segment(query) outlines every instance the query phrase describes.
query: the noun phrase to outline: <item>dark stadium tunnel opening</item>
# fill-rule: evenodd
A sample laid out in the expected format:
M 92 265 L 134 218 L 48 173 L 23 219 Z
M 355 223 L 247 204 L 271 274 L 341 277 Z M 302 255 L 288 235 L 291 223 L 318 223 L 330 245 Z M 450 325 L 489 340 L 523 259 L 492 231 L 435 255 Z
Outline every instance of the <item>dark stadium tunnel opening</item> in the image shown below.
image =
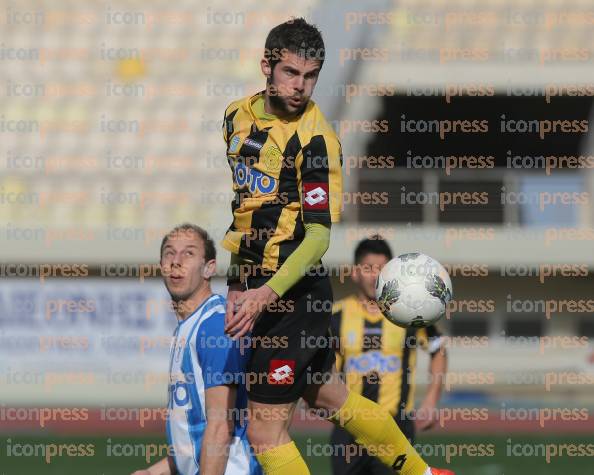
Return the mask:
M 470 97 L 466 96 L 451 98 L 449 103 L 442 97 L 396 95 L 382 97 L 382 107 L 378 118 L 389 120 L 389 133 L 374 135 L 366 153 L 371 156 L 393 155 L 396 159 L 396 167 L 406 167 L 407 151 L 411 151 L 413 155 L 429 156 L 452 155 L 460 156 L 469 155 L 492 155 L 495 159 L 495 167 L 507 167 L 507 151 L 520 155 L 579 155 L 585 134 L 577 131 L 564 132 L 559 123 L 554 130 L 545 132 L 542 139 L 538 133 L 527 131 L 535 128 L 528 123 L 534 121 L 588 121 L 593 103 L 593 98 L 564 96 L 551 98 L 548 104 L 545 97 L 512 97 L 504 95 L 495 95 L 491 97 Z M 420 132 L 431 126 L 418 123 L 422 121 L 429 122 L 436 121 L 470 121 L 470 128 L 458 123 L 455 131 L 444 132 L 444 139 L 437 133 Z M 478 122 L 488 120 L 488 130 L 484 131 Z M 572 124 L 571 129 L 583 128 L 578 124 Z
M 440 223 L 470 223 L 501 224 L 506 221 L 505 198 L 506 187 L 505 174 L 517 173 L 517 177 L 536 176 L 549 177 L 553 168 L 555 176 L 577 176 L 582 166 L 561 168 L 569 156 L 575 164 L 578 157 L 592 155 L 585 147 L 591 130 L 592 97 L 557 96 L 549 97 L 541 95 L 525 96 L 506 95 L 502 90 L 500 94 L 479 97 L 463 96 L 449 97 L 449 103 L 443 95 L 419 96 L 405 94 L 381 97 L 381 107 L 375 119 L 388 121 L 388 132 L 373 134 L 364 153 L 365 157 L 378 157 L 377 161 L 361 160 L 358 172 L 358 190 L 363 191 L 383 191 L 386 195 L 387 206 L 362 205 L 358 211 L 358 220 L 369 222 L 420 223 L 427 220 L 426 204 L 440 207 L 433 220 Z

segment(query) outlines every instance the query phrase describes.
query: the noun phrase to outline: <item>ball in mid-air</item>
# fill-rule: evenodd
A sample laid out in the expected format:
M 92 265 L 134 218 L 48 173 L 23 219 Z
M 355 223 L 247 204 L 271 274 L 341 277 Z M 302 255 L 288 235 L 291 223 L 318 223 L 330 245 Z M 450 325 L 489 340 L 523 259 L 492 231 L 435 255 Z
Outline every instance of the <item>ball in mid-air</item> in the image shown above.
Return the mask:
M 413 252 L 400 255 L 387 263 L 382 269 L 377 279 L 376 286 L 376 300 L 383 314 L 390 322 L 402 327 L 424 327 L 432 324 L 439 320 L 444 314 L 448 303 L 453 296 L 450 276 L 444 267 L 436 260 L 424 254 L 417 252 Z

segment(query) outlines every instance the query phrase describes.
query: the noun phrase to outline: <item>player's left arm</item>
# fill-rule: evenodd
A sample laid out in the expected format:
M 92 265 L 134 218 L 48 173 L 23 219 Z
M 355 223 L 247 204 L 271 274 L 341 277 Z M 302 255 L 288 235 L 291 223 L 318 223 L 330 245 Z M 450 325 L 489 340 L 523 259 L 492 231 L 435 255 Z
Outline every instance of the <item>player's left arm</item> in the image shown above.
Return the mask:
M 305 230 L 305 238 L 267 283 L 256 289 L 252 289 L 242 293 L 235 303 L 238 310 L 226 326 L 225 331 L 234 338 L 239 338 L 251 331 L 256 319 L 265 307 L 275 302 L 306 274 L 308 270 L 318 262 L 329 248 L 331 223 L 339 221 L 342 207 L 342 153 L 340 143 L 334 135 L 316 135 L 297 155 L 295 162 L 301 207 L 301 216 Z
M 232 439 L 233 427 L 233 418 L 231 417 L 235 403 L 237 390 L 235 386 L 229 385 L 222 385 L 208 388 L 205 392 L 205 410 L 207 421 L 202 442 L 200 456 L 200 473 L 203 475 L 223 475 L 226 468 L 229 451 L 229 445 Z
M 443 388 L 447 369 L 447 355 L 444 341 L 441 335 L 435 326 L 430 326 L 421 330 L 421 344 L 430 353 L 429 378 L 429 383 L 425 397 L 420 407 L 417 411 L 418 416 L 415 420 L 416 429 L 419 431 L 426 430 L 432 427 L 438 420 L 437 408 Z

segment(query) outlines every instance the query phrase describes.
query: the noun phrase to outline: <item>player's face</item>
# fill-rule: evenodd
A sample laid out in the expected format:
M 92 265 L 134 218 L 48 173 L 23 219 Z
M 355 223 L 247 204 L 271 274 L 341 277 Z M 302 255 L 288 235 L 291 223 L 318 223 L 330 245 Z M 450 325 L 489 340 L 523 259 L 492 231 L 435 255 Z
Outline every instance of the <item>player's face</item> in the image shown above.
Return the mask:
M 206 277 L 210 269 L 214 264 L 214 260 L 205 263 L 203 244 L 201 238 L 193 230 L 178 231 L 167 239 L 161 258 L 161 269 L 166 287 L 174 302 L 187 300 L 197 293 L 207 282 Z
M 313 93 L 318 78 L 321 65 L 320 61 L 306 59 L 292 52 L 285 52 L 272 71 L 267 60 L 262 60 L 262 69 L 267 78 L 267 92 L 272 106 L 276 113 L 285 116 L 293 116 L 302 113 L 305 109 Z
M 355 267 L 352 278 L 360 292 L 364 294 L 367 299 L 374 300 L 375 298 L 375 286 L 378 275 L 383 267 L 389 260 L 384 254 L 375 254 L 371 253 L 365 255 Z

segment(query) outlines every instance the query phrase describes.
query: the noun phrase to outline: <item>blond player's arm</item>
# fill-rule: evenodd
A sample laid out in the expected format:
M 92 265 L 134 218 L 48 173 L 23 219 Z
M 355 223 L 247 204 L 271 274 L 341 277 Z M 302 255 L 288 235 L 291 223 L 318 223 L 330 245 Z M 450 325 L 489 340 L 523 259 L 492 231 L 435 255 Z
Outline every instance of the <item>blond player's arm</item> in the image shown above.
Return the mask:
M 426 394 L 420 406 L 417 410 L 417 416 L 415 420 L 415 427 L 417 431 L 427 430 L 435 425 L 438 421 L 438 412 L 437 407 L 439 403 L 445 380 L 447 369 L 447 355 L 444 340 L 439 336 L 428 337 L 429 328 L 423 328 L 420 334 L 420 342 L 422 347 L 429 351 L 431 360 L 429 366 L 429 381 Z M 434 326 L 432 333 L 435 333 Z
M 232 416 L 232 411 L 235 407 L 236 395 L 236 387 L 231 385 L 222 385 L 208 388 L 205 392 L 205 409 L 207 421 L 202 442 L 200 456 L 200 475 L 224 475 L 229 453 L 229 447 L 232 437 L 234 425 Z

